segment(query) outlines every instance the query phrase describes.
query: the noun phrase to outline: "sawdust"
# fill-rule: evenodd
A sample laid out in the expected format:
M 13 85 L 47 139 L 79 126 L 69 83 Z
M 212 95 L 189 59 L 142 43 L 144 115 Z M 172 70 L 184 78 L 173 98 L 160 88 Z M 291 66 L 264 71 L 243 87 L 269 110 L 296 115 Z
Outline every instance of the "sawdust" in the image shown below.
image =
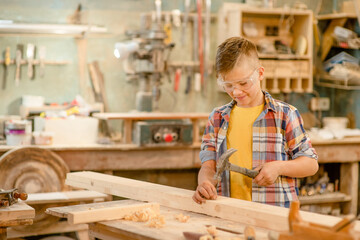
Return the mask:
M 165 224 L 165 219 L 163 215 L 158 215 L 150 219 L 148 224 L 146 225 L 152 228 L 162 228 Z
M 215 226 L 212 225 L 206 228 L 206 229 L 209 234 L 213 236 L 217 236 L 218 234 L 218 233 Z
M 155 228 L 160 228 L 164 226 L 165 224 L 165 220 L 164 216 L 156 213 L 150 208 L 144 208 L 146 209 L 139 210 L 131 214 L 126 215 L 122 218 L 125 220 L 137 222 L 148 222 L 147 226 Z
M 146 222 L 153 218 L 157 215 L 151 208 L 144 208 L 146 209 L 139 210 L 131 214 L 126 215 L 122 218 L 125 220 L 127 220 L 137 222 Z
M 199 240 L 214 240 L 214 238 L 210 235 L 204 235 L 200 237 Z
M 188 221 L 190 217 L 190 216 L 183 215 L 182 213 L 179 214 L 174 217 L 180 222 L 183 222 L 184 223 Z

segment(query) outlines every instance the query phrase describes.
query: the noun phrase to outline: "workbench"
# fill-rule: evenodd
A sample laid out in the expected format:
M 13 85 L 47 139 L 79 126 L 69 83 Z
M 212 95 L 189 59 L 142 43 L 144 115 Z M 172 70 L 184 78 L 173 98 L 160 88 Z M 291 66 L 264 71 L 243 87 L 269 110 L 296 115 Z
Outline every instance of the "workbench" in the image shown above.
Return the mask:
M 47 149 L 55 153 L 63 159 L 70 171 L 81 171 L 85 170 L 106 172 L 111 174 L 113 171 L 134 170 L 152 170 L 159 169 L 163 170 L 180 169 L 198 169 L 200 166 L 199 156 L 200 148 L 200 143 L 189 146 L 155 147 L 138 147 L 137 145 L 129 144 L 103 145 L 98 144 L 82 146 L 44 146 L 40 148 Z M 319 163 L 341 163 L 340 176 L 340 191 L 350 196 L 351 200 L 344 203 L 344 213 L 357 213 L 358 199 L 358 188 L 360 152 L 360 138 L 351 138 L 347 139 L 337 140 L 311 141 L 319 157 Z M 0 146 L 0 155 L 14 148 L 10 146 Z
M 245 225 L 236 222 L 208 216 L 205 215 L 177 209 L 160 206 L 160 214 L 164 216 L 165 220 L 165 225 L 160 228 L 152 228 L 145 225 L 147 223 L 122 220 L 104 221 L 92 223 L 89 223 L 89 235 L 101 239 L 122 239 L 126 240 L 131 239 L 145 239 L 150 240 L 161 239 L 166 240 L 170 239 L 175 240 L 184 240 L 183 232 L 189 232 L 207 234 L 206 227 L 210 225 L 215 227 L 237 232 L 237 234 L 219 230 L 217 230 L 218 236 L 222 239 L 229 239 L 237 237 L 239 238 L 243 236 Z M 256 239 L 267 239 L 268 230 L 260 228 L 256 228 Z M 191 217 L 187 222 L 181 222 L 175 218 L 180 214 Z M 137 202 L 132 200 L 125 200 L 131 202 Z
M 8 207 L 6 207 L 0 208 L 0 240 L 6 240 L 7 238 L 7 227 L 12 227 L 22 225 L 30 225 L 33 223 L 33 219 L 35 216 L 35 210 L 31 207 L 24 203 L 16 203 Z

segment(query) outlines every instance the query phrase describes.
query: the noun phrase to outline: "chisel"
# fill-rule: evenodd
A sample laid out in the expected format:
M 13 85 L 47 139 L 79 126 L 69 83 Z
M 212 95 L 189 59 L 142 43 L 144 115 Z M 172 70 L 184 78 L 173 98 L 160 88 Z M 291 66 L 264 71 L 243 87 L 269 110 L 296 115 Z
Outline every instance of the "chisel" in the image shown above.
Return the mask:
M 11 61 L 10 56 L 10 47 L 6 47 L 5 51 L 4 52 L 4 67 L 3 82 L 2 89 L 5 89 L 6 88 L 6 84 L 8 72 L 8 66 L 9 66 Z
M 182 23 L 181 36 L 181 46 L 184 47 L 185 43 L 186 28 L 188 23 L 188 19 L 190 7 L 190 0 L 185 0 L 185 10 L 184 19 Z
M 30 44 L 30 42 L 27 46 L 27 51 L 26 56 L 27 54 L 28 68 L 27 75 L 29 78 L 30 79 L 34 79 L 34 72 L 33 63 L 35 52 L 35 48 L 34 44 Z
M 202 0 L 197 0 L 197 4 L 198 28 L 198 50 L 199 60 L 200 66 L 201 84 L 203 87 L 204 81 L 204 68 L 203 43 L 202 17 Z
M 45 61 L 46 51 L 46 47 L 44 46 L 40 46 L 39 51 L 40 68 L 39 74 L 42 79 L 44 77 Z
M 21 63 L 23 52 L 24 46 L 22 44 L 18 44 L 17 46 L 16 53 L 15 63 L 16 65 L 15 82 L 15 86 L 19 86 L 19 82 L 21 77 Z

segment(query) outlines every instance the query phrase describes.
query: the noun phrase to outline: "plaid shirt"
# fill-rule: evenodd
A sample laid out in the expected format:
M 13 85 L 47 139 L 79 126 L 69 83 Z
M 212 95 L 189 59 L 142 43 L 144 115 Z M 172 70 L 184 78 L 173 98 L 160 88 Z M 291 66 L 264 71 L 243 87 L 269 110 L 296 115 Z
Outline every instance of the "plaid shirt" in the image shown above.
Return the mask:
M 317 160 L 317 155 L 303 126 L 303 121 L 297 109 L 289 104 L 273 99 L 269 93 L 264 92 L 265 98 L 265 102 L 264 109 L 255 121 L 253 125 L 253 141 L 252 148 L 253 152 L 252 156 L 253 166 L 255 168 L 267 162 L 276 161 L 285 161 L 295 159 L 301 156 L 306 156 Z M 218 160 L 221 155 L 227 150 L 226 138 L 229 122 L 231 110 L 237 102 L 233 101 L 224 106 L 214 109 L 210 115 L 202 140 L 200 158 L 202 163 L 208 160 Z M 252 201 L 285 207 L 289 207 L 291 201 L 297 200 L 298 189 L 296 183 L 296 178 L 284 176 L 279 176 L 276 180 L 274 184 L 265 187 L 252 183 Z M 230 197 L 230 176 L 229 171 L 223 171 L 221 183 L 218 184 L 218 194 Z

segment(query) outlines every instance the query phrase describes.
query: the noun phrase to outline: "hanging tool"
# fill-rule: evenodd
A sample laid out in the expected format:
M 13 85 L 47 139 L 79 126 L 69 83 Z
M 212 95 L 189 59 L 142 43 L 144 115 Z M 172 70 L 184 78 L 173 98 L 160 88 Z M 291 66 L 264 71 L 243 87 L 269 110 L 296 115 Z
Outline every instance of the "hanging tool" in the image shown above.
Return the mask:
M 27 193 L 23 192 L 19 192 L 17 188 L 13 188 L 15 189 L 7 190 L 0 189 L 0 207 L 7 207 L 12 205 L 15 203 L 17 203 L 19 198 L 24 201 L 25 200 L 26 200 L 28 196 Z
M 203 43 L 202 17 L 202 0 L 197 0 L 197 4 L 198 30 L 198 51 L 200 66 L 201 82 L 202 87 L 204 83 L 204 68 Z
M 175 76 L 174 87 L 174 91 L 177 92 L 179 88 L 181 76 L 181 68 L 177 68 L 179 69 L 176 69 Z
M 46 47 L 44 46 L 40 46 L 39 51 L 40 68 L 39 74 L 42 79 L 44 76 L 45 63 L 46 51 Z
M 221 156 L 217 163 L 216 168 L 216 172 L 213 178 L 219 182 L 221 181 L 221 176 L 222 174 L 225 170 L 237 172 L 242 174 L 251 178 L 255 178 L 259 173 L 260 172 L 256 170 L 252 170 L 235 165 L 230 163 L 229 160 L 230 156 L 238 150 L 231 148 L 230 148 L 223 154 Z
M 8 68 L 9 66 L 11 61 L 10 56 L 10 47 L 6 47 L 5 51 L 4 52 L 4 65 L 3 82 L 2 89 L 5 89 L 6 88 L 6 84 L 8 72 Z
M 204 49 L 204 55 L 203 59 L 204 63 L 204 80 L 203 84 L 205 89 L 206 89 L 205 77 L 206 79 L 208 75 L 208 64 L 210 48 L 210 28 L 211 10 L 211 0 L 206 0 L 205 20 L 205 25 L 204 44 L 205 48 Z
M 167 37 L 164 39 L 164 43 L 166 44 L 170 44 L 172 41 L 172 35 L 171 20 L 171 16 L 170 14 L 166 14 L 165 17 L 164 32 L 165 32 Z
M 27 75 L 30 79 L 34 79 L 34 68 L 33 63 L 35 55 L 35 48 L 34 44 L 29 43 L 27 46 L 27 51 L 26 56 L 27 54 L 28 68 Z
M 190 8 L 190 0 L 185 0 L 185 8 L 184 19 L 182 24 L 181 35 L 181 45 L 183 48 L 185 44 L 186 26 L 187 28 L 189 14 Z
M 181 16 L 180 18 L 181 13 L 179 9 L 174 9 L 173 11 L 172 9 L 171 15 L 172 17 L 172 21 L 175 27 L 178 28 L 181 26 Z
M 160 27 L 161 25 L 161 9 L 162 1 L 160 0 L 155 0 L 156 16 L 156 21 L 158 26 Z
M 189 93 L 191 90 L 192 76 L 191 77 L 192 73 L 190 70 L 190 66 L 187 72 L 186 86 L 185 90 L 185 94 L 189 94 Z
M 194 79 L 194 83 L 195 81 L 194 85 L 194 89 L 196 92 L 200 92 L 201 90 L 201 74 L 197 72 L 196 74 L 195 72 Z
M 21 61 L 23 57 L 23 53 L 24 47 L 22 44 L 19 44 L 17 45 L 16 54 L 15 62 L 16 66 L 15 81 L 15 86 L 19 86 L 19 82 L 21 77 Z

